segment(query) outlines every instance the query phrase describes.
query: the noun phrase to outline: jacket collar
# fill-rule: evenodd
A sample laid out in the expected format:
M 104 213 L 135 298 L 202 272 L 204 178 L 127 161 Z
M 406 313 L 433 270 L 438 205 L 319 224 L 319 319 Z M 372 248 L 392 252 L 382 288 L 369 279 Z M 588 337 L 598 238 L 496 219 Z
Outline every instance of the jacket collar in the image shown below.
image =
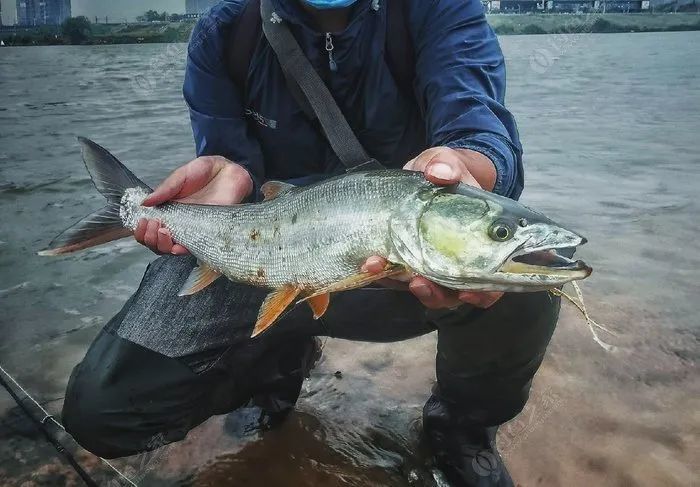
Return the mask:
M 298 25 L 316 34 L 323 34 L 314 27 L 313 20 L 308 12 L 303 9 L 299 3 L 301 0 L 271 0 L 272 5 L 276 13 L 283 19 L 293 24 Z M 343 32 L 347 31 L 356 21 L 363 17 L 370 9 L 378 11 L 380 0 L 359 0 L 352 8 L 348 25 Z

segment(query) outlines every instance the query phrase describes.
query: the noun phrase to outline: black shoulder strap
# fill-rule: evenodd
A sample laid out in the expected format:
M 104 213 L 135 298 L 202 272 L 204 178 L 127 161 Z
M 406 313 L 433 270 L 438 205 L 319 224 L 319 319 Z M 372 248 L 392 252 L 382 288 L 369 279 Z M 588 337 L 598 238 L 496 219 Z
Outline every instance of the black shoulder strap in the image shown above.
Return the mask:
M 415 75 L 415 52 L 407 20 L 407 0 L 385 0 L 387 9 L 387 27 L 385 49 L 387 64 L 399 88 L 405 96 L 411 98 L 415 96 L 413 86 Z
M 225 53 L 227 66 L 230 76 L 236 85 L 242 92 L 245 91 L 248 72 L 256 46 L 261 35 L 260 0 L 248 0 L 242 10 L 237 20 L 231 29 Z
M 263 33 L 276 55 L 282 69 L 288 81 L 293 81 L 301 91 L 316 115 L 327 140 L 340 161 L 349 169 L 355 169 L 363 165 L 368 169 L 372 167 L 382 167 L 379 163 L 370 158 L 355 135 L 327 87 L 304 54 L 297 41 L 289 29 L 286 22 L 275 13 L 271 4 L 271 0 L 261 0 L 261 12 Z

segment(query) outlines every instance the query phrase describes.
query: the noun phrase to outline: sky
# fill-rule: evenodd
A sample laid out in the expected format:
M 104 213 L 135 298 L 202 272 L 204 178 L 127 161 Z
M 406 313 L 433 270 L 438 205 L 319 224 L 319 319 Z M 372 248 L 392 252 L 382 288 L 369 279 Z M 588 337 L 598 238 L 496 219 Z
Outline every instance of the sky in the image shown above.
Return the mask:
M 130 21 L 134 21 L 136 17 L 149 9 L 154 9 L 160 11 L 166 11 L 174 13 L 184 13 L 185 9 L 185 0 L 72 0 L 72 16 L 85 15 L 93 22 L 95 16 L 100 17 L 100 21 L 104 21 L 104 16 L 109 16 L 110 21 L 122 20 L 126 18 Z M 16 10 L 16 0 L 0 0 L 2 4 L 2 18 L 4 26 L 15 22 Z

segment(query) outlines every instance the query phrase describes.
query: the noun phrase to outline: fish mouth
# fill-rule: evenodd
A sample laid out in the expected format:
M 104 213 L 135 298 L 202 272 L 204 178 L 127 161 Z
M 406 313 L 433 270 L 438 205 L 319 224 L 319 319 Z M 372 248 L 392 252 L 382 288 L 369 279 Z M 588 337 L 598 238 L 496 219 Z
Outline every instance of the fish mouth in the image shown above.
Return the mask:
M 497 273 L 502 274 L 533 275 L 582 279 L 588 277 L 592 272 L 592 268 L 581 260 L 574 260 L 566 257 L 558 250 L 575 248 L 586 243 L 586 238 L 580 237 L 580 241 L 576 244 L 548 245 L 544 246 L 524 247 L 519 248 L 508 257 L 502 266 L 498 269 Z

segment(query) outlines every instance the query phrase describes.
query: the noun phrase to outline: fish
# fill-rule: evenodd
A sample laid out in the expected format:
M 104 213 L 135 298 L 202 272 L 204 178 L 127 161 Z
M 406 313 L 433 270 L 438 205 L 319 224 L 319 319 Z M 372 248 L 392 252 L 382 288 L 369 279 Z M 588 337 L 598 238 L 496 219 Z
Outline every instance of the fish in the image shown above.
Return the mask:
M 171 233 L 173 240 L 187 248 L 199 261 L 178 294 L 183 299 L 206 288 L 222 276 L 233 281 L 271 289 L 261 306 L 251 337 L 256 337 L 270 328 L 291 305 L 307 302 L 317 320 L 327 311 L 332 293 L 359 288 L 398 274 L 419 275 L 453 290 L 524 292 L 547 290 L 590 276 L 592 269 L 582 261 L 566 258 L 559 252 L 585 244 L 587 239 L 511 199 L 464 184 L 438 186 L 428 181 L 420 172 L 392 169 L 350 171 L 306 186 L 295 186 L 275 180 L 262 184 L 263 202 L 223 206 L 169 202 L 152 208 L 141 204 L 152 190 L 103 147 L 80 136 L 81 156 L 96 189 L 108 200 L 106 206 L 84 218 L 55 238 L 39 255 L 52 256 L 70 253 L 130 236 L 141 219 L 156 219 Z M 361 269 L 369 256 L 382 256 L 388 263 L 380 273 L 370 273 Z

